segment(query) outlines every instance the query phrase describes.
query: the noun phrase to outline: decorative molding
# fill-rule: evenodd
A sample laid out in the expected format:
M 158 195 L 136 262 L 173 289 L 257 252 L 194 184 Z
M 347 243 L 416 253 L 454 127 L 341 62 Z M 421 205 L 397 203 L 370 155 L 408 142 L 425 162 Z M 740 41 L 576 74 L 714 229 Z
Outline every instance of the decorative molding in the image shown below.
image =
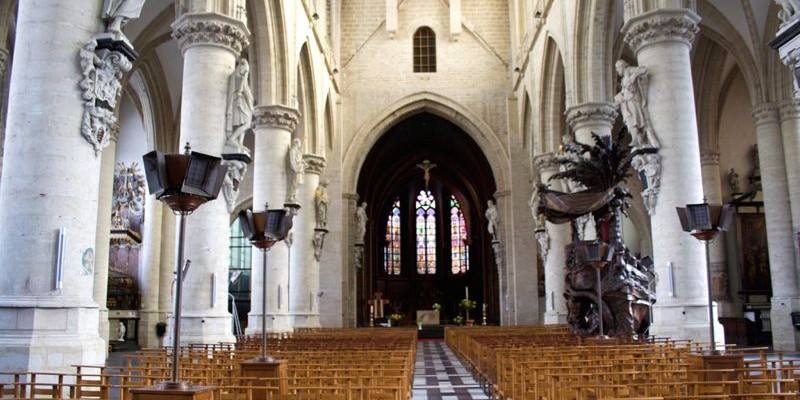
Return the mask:
M 546 262 L 549 254 L 551 239 L 546 226 L 543 226 L 535 231 L 535 236 L 538 242 L 539 256 L 543 262 Z
M 81 133 L 92 146 L 95 152 L 95 156 L 99 156 L 103 148 L 107 147 L 113 131 L 117 123 L 116 108 L 122 92 L 121 81 L 124 73 L 130 71 L 132 67 L 130 56 L 122 51 L 117 50 L 116 43 L 100 46 L 97 37 L 87 42 L 79 51 L 81 73 L 83 77 L 79 83 L 82 93 L 84 108 L 84 113 L 81 125 Z
M 780 121 L 783 121 L 795 119 L 800 119 L 800 99 L 789 99 L 791 100 L 786 100 L 779 103 L 779 113 Z
M 589 102 L 569 107 L 565 113 L 567 122 L 574 131 L 585 124 L 604 124 L 611 128 L 618 114 L 614 103 L 598 102 Z
M 752 108 L 752 114 L 755 126 L 757 127 L 763 124 L 779 124 L 779 118 L 778 107 L 773 103 L 763 103 L 758 105 L 757 105 Z
M 326 161 L 325 157 L 320 156 L 312 154 L 303 154 L 303 160 L 306 166 L 305 171 L 306 173 L 310 173 L 318 175 L 321 175 L 326 165 Z
M 656 209 L 657 198 L 660 191 L 661 159 L 660 155 L 654 152 L 646 153 L 637 154 L 633 157 L 631 165 L 637 172 L 644 189 L 641 193 L 644 203 L 649 215 L 654 216 Z
M 354 247 L 354 265 L 356 270 L 360 270 L 363 266 L 364 250 L 364 245 L 365 244 L 361 243 L 359 244 L 355 244 Z
M 712 165 L 720 165 L 720 152 L 707 150 L 701 153 L 701 166 Z
M 661 42 L 670 41 L 677 41 L 690 46 L 699 30 L 700 17 L 694 11 L 687 9 L 660 9 L 641 14 L 627 20 L 622 28 L 625 41 L 636 54 L 644 47 Z
M 299 122 L 300 114 L 296 109 L 280 105 L 271 105 L 267 106 L 257 106 L 254 111 L 253 118 L 253 122 L 252 126 L 254 130 L 264 127 L 271 128 L 283 128 L 290 132 L 294 132 Z
M 314 256 L 315 260 L 319 262 L 321 258 L 324 242 L 325 237 L 328 232 L 326 229 L 315 229 L 314 234 L 312 241 L 314 249 Z
M 183 53 L 195 46 L 216 46 L 229 50 L 238 56 L 249 44 L 249 31 L 242 21 L 218 13 L 192 13 L 182 15 L 172 25 L 173 31 L 172 36 L 178 43 Z
M 535 167 L 540 174 L 557 171 L 560 165 L 557 162 L 557 157 L 552 153 L 546 153 L 535 156 L 533 162 Z
M 223 182 L 222 190 L 223 196 L 226 202 L 226 206 L 229 213 L 233 212 L 236 206 L 240 185 L 243 178 L 247 171 L 247 162 L 239 159 L 223 159 L 221 163 L 228 166 Z

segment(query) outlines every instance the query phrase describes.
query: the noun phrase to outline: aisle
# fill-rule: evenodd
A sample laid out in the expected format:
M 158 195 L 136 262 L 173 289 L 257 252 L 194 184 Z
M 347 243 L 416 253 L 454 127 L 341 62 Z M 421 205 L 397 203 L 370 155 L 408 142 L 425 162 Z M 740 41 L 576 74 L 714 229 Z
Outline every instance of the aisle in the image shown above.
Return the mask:
M 444 341 L 422 341 L 417 343 L 417 352 L 416 356 L 412 400 L 429 400 L 448 399 L 455 400 L 488 399 L 479 385 L 452 352 Z

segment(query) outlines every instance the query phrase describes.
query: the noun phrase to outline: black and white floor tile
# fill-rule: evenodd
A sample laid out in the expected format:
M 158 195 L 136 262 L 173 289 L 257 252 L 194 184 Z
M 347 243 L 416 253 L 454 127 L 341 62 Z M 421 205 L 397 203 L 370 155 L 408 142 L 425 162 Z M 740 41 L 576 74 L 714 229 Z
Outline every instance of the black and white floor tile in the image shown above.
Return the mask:
M 482 389 L 469 372 L 455 356 L 444 341 L 418 341 L 412 397 L 413 400 L 466 400 L 489 399 Z

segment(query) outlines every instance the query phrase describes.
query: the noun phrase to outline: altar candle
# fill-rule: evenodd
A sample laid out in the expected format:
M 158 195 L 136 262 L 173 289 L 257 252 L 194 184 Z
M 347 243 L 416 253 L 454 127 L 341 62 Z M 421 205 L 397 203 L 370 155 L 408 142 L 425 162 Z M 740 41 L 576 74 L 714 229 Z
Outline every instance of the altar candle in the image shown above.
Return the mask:
M 468 287 L 465 287 L 465 298 L 468 299 L 469 299 L 469 292 Z
M 486 311 L 486 303 L 483 303 L 482 305 L 483 313 L 487 312 Z
M 371 303 L 370 305 L 370 317 L 371 319 L 374 315 L 374 307 Z

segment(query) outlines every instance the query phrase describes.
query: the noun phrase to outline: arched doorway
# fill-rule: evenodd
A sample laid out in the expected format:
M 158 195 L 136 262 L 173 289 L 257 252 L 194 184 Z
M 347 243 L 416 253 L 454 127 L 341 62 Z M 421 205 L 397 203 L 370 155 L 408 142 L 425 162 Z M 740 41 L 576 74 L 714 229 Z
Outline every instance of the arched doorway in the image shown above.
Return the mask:
M 423 111 L 397 122 L 372 147 L 361 168 L 357 189 L 360 199 L 366 202 L 369 221 L 365 244 L 364 267 L 358 271 L 358 325 L 363 326 L 369 323 L 369 300 L 378 291 L 386 301 L 385 312 L 402 314 L 406 324 L 415 321 L 417 310 L 430 309 L 435 302 L 442 306 L 441 316 L 444 321 L 451 320 L 459 313 L 458 303 L 469 291 L 469 299 L 477 301 L 478 307 L 470 316 L 479 321 L 483 302 L 487 304 L 487 322 L 492 323 L 499 321 L 498 276 L 483 215 L 487 202 L 497 189 L 488 161 L 478 146 L 463 130 L 444 118 Z

